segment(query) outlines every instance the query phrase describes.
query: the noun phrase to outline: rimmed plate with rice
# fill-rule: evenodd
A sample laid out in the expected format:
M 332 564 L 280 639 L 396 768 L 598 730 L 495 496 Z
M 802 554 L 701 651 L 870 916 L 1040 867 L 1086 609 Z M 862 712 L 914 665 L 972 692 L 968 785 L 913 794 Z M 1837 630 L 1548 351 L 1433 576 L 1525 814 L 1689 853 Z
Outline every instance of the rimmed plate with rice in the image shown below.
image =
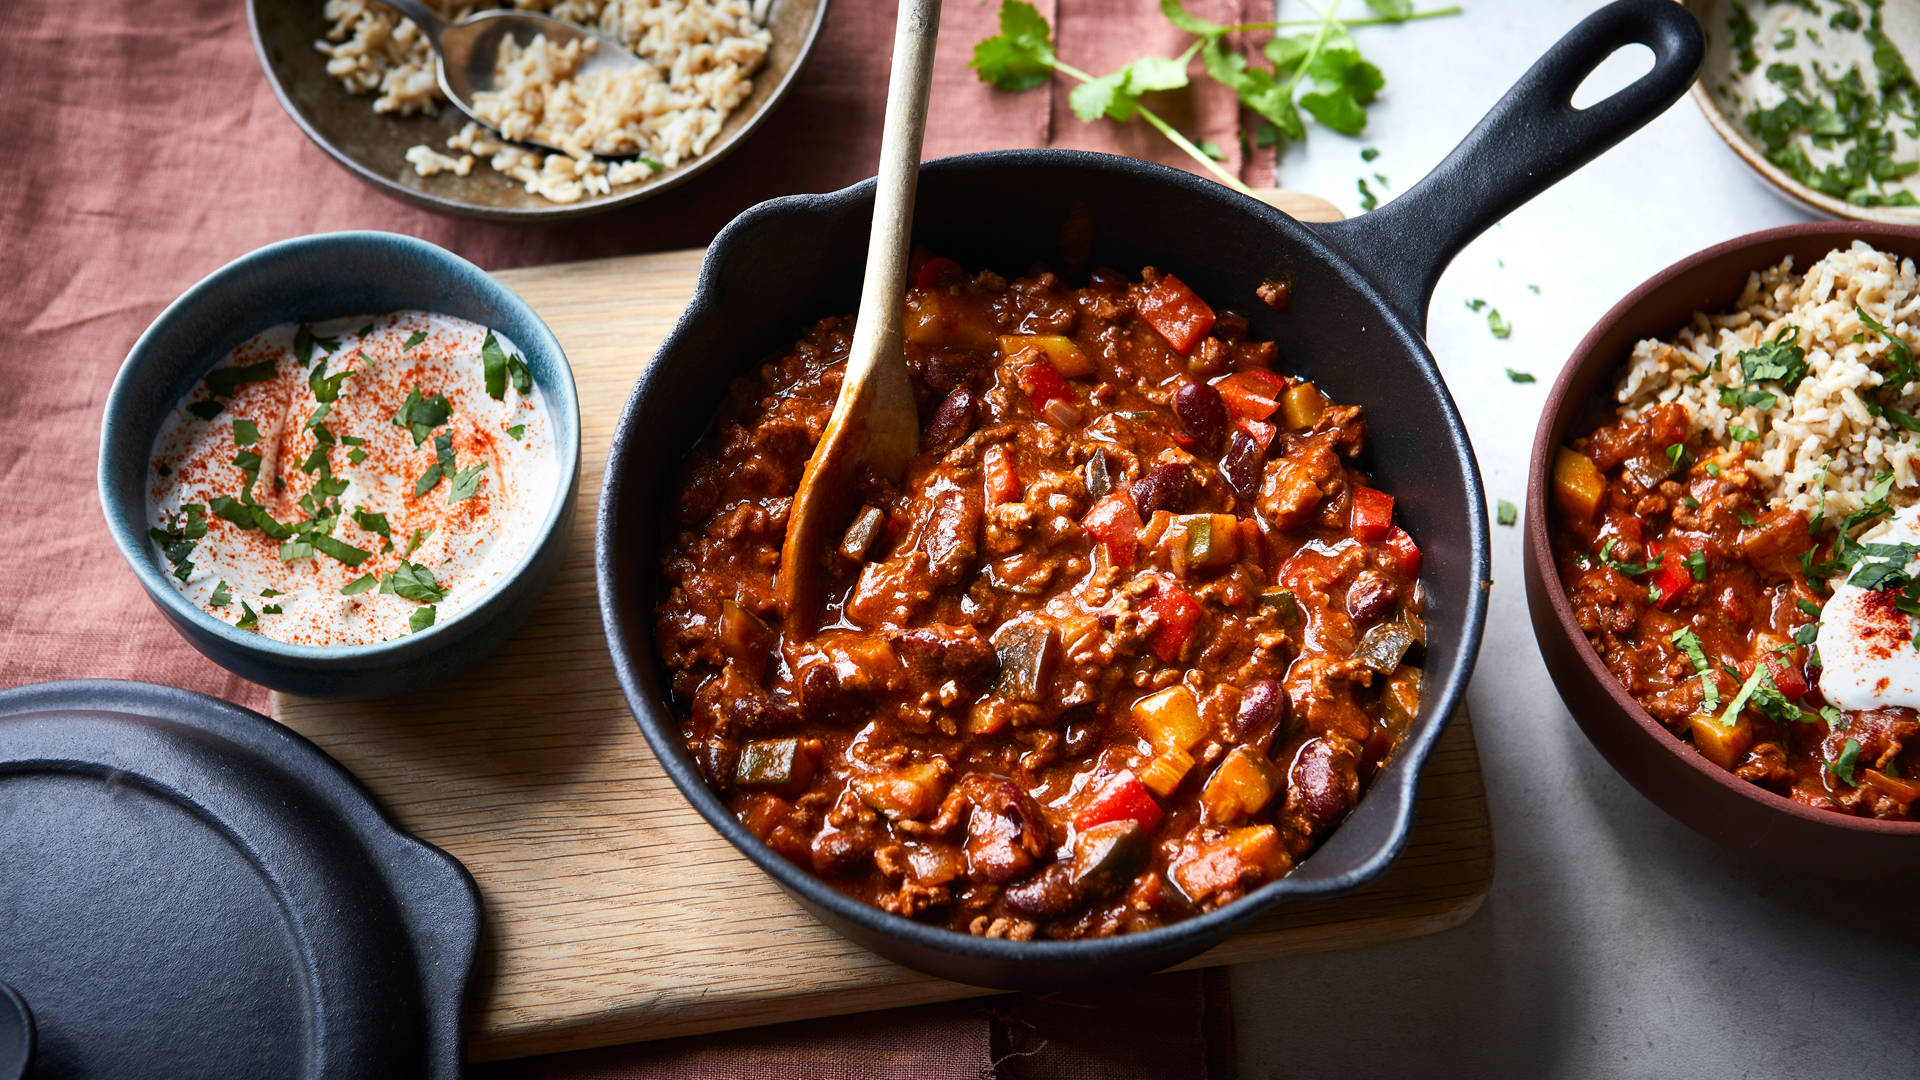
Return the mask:
M 628 45 L 644 64 L 630 79 L 573 78 L 579 56 L 540 39 L 519 44 L 501 57 L 498 92 L 483 95 L 475 106 L 498 130 L 476 123 L 445 102 L 436 84 L 434 57 L 417 28 L 374 0 L 334 0 L 312 5 L 252 0 L 249 9 L 257 50 L 283 106 L 309 136 L 340 163 L 378 187 L 434 208 L 493 218 L 546 219 L 580 216 L 630 204 L 690 179 L 724 156 L 773 110 L 809 53 L 824 16 L 825 0 L 520 0 L 514 5 L 603 30 Z M 489 5 L 455 0 L 428 0 L 454 19 Z M 502 135 L 538 137 L 566 148 L 560 153 L 513 141 Z
M 1800 267 L 1789 260 L 1755 271 L 1731 308 L 1696 312 L 1677 334 L 1636 344 L 1611 382 L 1607 400 L 1554 451 L 1551 482 L 1553 559 L 1576 622 L 1615 679 L 1656 720 L 1732 775 L 1810 808 L 1885 820 L 1911 820 L 1920 810 L 1920 513 L 1920 364 L 1920 277 L 1913 263 L 1858 241 Z

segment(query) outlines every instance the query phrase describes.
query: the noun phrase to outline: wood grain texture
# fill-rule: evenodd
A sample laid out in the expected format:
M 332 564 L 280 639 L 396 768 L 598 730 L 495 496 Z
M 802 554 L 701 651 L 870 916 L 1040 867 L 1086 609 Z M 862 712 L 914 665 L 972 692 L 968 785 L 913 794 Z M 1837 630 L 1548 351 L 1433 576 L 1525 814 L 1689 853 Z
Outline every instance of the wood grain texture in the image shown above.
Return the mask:
M 478 879 L 485 907 L 486 942 L 470 1015 L 470 1055 L 487 1060 L 904 1005 L 985 993 L 897 967 L 838 937 L 818 923 L 703 822 L 668 780 L 641 736 L 612 674 L 594 597 L 591 527 L 612 426 L 634 380 L 690 296 L 701 252 L 685 251 L 501 273 L 550 323 L 573 363 L 584 413 L 581 500 L 570 558 L 528 625 L 497 655 L 452 685 L 410 698 L 334 705 L 275 695 L 273 714 L 319 744 L 362 778 L 403 827 L 458 857 Z M 1348 897 L 1287 906 L 1192 964 L 1215 965 L 1355 946 L 1439 931 L 1465 920 L 1483 900 L 1493 872 L 1490 831 L 1472 732 L 1463 714 L 1444 736 L 1426 773 L 1417 827 L 1404 854 L 1378 882 Z

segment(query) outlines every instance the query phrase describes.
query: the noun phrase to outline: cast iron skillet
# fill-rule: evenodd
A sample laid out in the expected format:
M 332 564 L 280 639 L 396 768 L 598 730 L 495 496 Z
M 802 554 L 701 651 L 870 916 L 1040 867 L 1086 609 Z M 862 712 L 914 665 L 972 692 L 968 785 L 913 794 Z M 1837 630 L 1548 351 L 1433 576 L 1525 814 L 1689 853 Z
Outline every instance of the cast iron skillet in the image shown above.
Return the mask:
M 1551 455 L 1572 436 L 1581 434 L 1637 341 L 1671 336 L 1697 311 L 1726 311 L 1738 298 L 1750 273 L 1771 267 L 1790 255 L 1799 270 L 1858 239 L 1903 258 L 1920 260 L 1920 229 L 1898 225 L 1844 222 L 1791 225 L 1749 234 L 1696 253 L 1665 269 L 1618 302 L 1581 341 L 1553 386 L 1541 416 L 1532 452 L 1527 498 L 1525 578 L 1529 609 L 1539 648 L 1568 711 L 1611 765 L 1654 803 L 1704 835 L 1732 849 L 1795 870 L 1854 877 L 1920 877 L 1920 822 L 1861 818 L 1803 806 L 1719 768 L 1653 718 L 1612 675 L 1579 626 L 1558 573 L 1552 546 Z
M 703 780 L 683 744 L 667 678 L 651 642 L 658 537 L 676 468 L 722 400 L 729 380 L 767 356 L 782 354 L 810 322 L 856 308 L 873 193 L 872 181 L 836 193 L 778 199 L 753 207 L 725 228 L 708 251 L 693 302 L 639 380 L 615 432 L 597 524 L 596 568 L 603 618 L 617 674 L 644 733 L 673 780 L 708 821 L 825 922 L 884 956 L 943 977 L 987 986 L 1035 988 L 1159 969 L 1192 957 L 1284 898 L 1323 896 L 1356 887 L 1378 874 L 1400 850 L 1410 825 L 1419 770 L 1464 691 L 1480 641 L 1490 583 L 1484 496 L 1465 430 L 1421 336 L 1432 288 L 1454 252 L 1500 217 L 1650 120 L 1684 93 L 1703 56 L 1701 32 L 1691 16 L 1671 0 L 1619 0 L 1589 17 L 1552 48 L 1435 171 L 1393 203 L 1357 219 L 1313 228 L 1212 181 L 1137 160 L 1071 151 L 1007 151 L 943 159 L 923 167 L 917 204 L 915 239 L 936 253 L 1013 276 L 1041 262 L 1073 273 L 1094 265 L 1134 272 L 1149 264 L 1174 272 L 1216 306 L 1248 312 L 1254 335 L 1278 341 L 1284 369 L 1310 378 L 1338 401 L 1365 405 L 1373 444 L 1367 462 L 1422 549 L 1429 634 L 1426 693 L 1405 740 L 1345 823 L 1293 873 L 1220 910 L 1155 930 L 1101 940 L 1021 942 L 978 938 L 894 916 L 851 899 L 767 849 L 732 817 Z M 1638 42 L 1657 56 L 1652 72 L 1608 99 L 1581 111 L 1568 104 L 1580 82 L 1618 48 Z M 1058 237 L 1071 214 L 1091 222 L 1091 255 L 1080 267 L 1063 257 Z M 1292 305 L 1276 314 L 1253 297 L 1255 285 L 1277 275 L 1292 282 Z

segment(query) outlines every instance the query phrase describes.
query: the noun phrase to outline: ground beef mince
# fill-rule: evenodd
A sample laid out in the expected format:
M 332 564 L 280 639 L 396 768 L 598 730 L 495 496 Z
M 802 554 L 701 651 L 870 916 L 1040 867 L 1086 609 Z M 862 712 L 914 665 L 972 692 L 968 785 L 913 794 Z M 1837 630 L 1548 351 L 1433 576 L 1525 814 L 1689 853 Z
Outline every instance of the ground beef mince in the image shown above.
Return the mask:
M 683 711 L 683 736 L 709 782 L 752 833 L 842 891 L 888 911 L 989 937 L 1081 938 L 1150 928 L 1222 905 L 1287 872 L 1339 823 L 1400 737 L 1417 706 L 1423 638 L 1416 544 L 1393 521 L 1393 500 L 1355 468 L 1367 435 L 1359 408 L 1332 403 L 1308 382 L 1276 373 L 1276 346 L 1249 339 L 1244 318 L 1215 312 L 1176 277 L 1147 269 L 1138 280 L 1100 271 L 1078 289 L 1047 273 L 1012 281 L 922 256 L 906 304 L 907 355 L 923 417 L 923 448 L 899 485 L 861 477 L 856 514 L 820 569 L 829 603 L 821 625 L 784 626 L 773 586 L 790 502 L 835 401 L 852 330 L 848 318 L 822 320 L 786 355 L 742 379 L 685 466 L 664 547 L 657 641 Z
M 1870 552 L 1850 538 L 1878 515 L 1870 511 L 1840 526 L 1811 523 L 1804 512 L 1778 503 L 1749 465 L 1743 444 L 1717 445 L 1693 430 L 1686 405 L 1670 401 L 1650 406 L 1633 419 L 1612 418 L 1557 451 L 1554 466 L 1554 548 L 1558 570 L 1576 619 L 1613 676 L 1652 716 L 1722 769 L 1800 804 L 1850 815 L 1910 820 L 1920 790 L 1920 718 L 1909 708 L 1835 709 L 1821 694 L 1816 632 L 1832 590 L 1830 575 L 1847 573 L 1835 558 L 1844 546 Z M 1883 595 L 1888 605 L 1901 601 L 1896 588 Z M 1911 647 L 1901 614 L 1901 647 Z

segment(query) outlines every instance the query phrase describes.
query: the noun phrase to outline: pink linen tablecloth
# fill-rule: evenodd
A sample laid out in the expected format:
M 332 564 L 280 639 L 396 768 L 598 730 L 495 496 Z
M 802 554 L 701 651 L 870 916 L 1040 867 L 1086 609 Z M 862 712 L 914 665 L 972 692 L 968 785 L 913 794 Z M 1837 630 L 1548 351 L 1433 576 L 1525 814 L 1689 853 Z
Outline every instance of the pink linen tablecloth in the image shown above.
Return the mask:
M 94 471 L 102 403 L 121 360 L 142 329 L 177 294 L 222 263 L 270 241 L 319 231 L 375 227 L 425 237 L 490 269 L 703 245 L 733 215 L 768 196 L 840 188 L 874 172 L 894 7 L 869 0 L 836 0 L 814 58 L 769 126 L 698 182 L 621 213 L 551 228 L 484 223 L 434 214 L 388 198 L 350 176 L 305 139 L 273 98 L 252 51 L 242 0 L 173 0 L 137 5 L 104 0 L 6 0 L 0 56 L 0 242 L 0 406 L 0 555 L 0 685 L 74 677 L 136 678 L 200 690 L 263 710 L 267 692 L 205 661 L 164 624 L 114 550 L 95 498 Z M 488 1068 L 486 1076 L 898 1076 L 883 1048 L 922 1047 L 910 1072 L 924 1076 L 1222 1076 L 1231 1070 L 1224 983 L 1182 974 L 1079 997 L 998 999 Z M 985 87 L 965 65 L 974 42 L 995 32 L 996 4 L 947 0 L 925 149 L 927 157 L 1013 146 L 1080 146 L 1193 165 L 1143 124 L 1080 123 L 1068 109 L 1065 84 L 1015 95 Z M 1064 57 L 1089 71 L 1104 72 L 1146 52 L 1172 53 L 1185 44 L 1149 0 L 1041 0 Z M 1243 162 L 1232 93 L 1210 84 L 1153 102 L 1176 127 L 1225 149 L 1228 166 L 1252 184 L 1270 181 L 1271 153 Z M 1251 0 L 1193 0 L 1194 12 L 1220 22 L 1253 21 L 1272 9 Z

